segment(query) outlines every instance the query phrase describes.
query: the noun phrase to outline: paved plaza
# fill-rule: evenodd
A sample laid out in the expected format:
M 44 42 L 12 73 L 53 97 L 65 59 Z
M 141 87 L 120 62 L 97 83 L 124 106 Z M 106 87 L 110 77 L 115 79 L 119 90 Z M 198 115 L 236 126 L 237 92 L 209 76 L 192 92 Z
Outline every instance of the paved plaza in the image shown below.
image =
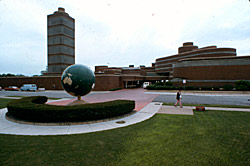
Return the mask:
M 26 135 L 60 135 L 73 134 L 86 133 L 113 129 L 127 126 L 135 124 L 146 120 L 152 117 L 156 114 L 169 114 L 193 116 L 194 115 L 193 110 L 196 107 L 192 107 L 184 106 L 183 108 L 171 106 L 162 105 L 162 102 L 156 101 L 156 99 L 162 96 L 166 98 L 170 96 L 175 102 L 175 93 L 163 92 L 149 92 L 143 89 L 131 89 L 127 90 L 122 90 L 111 92 L 94 92 L 81 98 L 89 103 L 102 102 L 121 99 L 122 100 L 134 100 L 136 104 L 135 109 L 135 113 L 122 117 L 116 119 L 100 121 L 91 122 L 87 122 L 83 124 L 60 125 L 50 124 L 41 125 L 25 124 L 13 122 L 6 119 L 5 116 L 8 108 L 0 109 L 0 133 L 3 134 Z M 48 104 L 61 105 L 65 105 L 77 99 L 73 98 L 63 98 L 59 100 L 52 100 L 48 101 Z M 236 111 L 245 111 L 250 112 L 250 109 L 228 108 L 220 108 L 206 107 L 206 110 L 213 110 Z M 247 99 L 250 96 L 247 94 L 241 96 Z M 188 96 L 184 94 L 183 97 Z
M 156 98 L 160 94 L 148 94 L 146 95 L 144 94 L 145 90 L 143 89 L 122 89 L 124 90 L 115 91 L 108 93 L 95 93 L 87 95 L 82 97 L 82 100 L 87 101 L 85 102 L 91 103 L 104 102 L 114 100 L 134 100 L 135 102 L 135 110 L 138 111 L 140 110 Z M 59 101 L 51 103 L 49 104 L 60 105 L 66 105 L 76 100 L 76 98 L 65 101 Z

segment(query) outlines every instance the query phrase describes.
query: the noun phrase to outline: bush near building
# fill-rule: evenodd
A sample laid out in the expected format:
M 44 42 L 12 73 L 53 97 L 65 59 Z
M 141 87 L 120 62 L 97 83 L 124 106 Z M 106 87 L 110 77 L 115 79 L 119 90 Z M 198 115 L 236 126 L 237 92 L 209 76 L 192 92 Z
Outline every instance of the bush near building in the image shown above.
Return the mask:
M 150 90 L 174 90 L 177 88 L 175 87 L 174 87 L 172 82 L 157 82 L 154 84 L 152 84 L 146 87 L 148 88 L 145 89 Z
M 135 102 L 130 100 L 116 100 L 107 102 L 99 103 L 95 103 L 79 105 L 71 106 L 62 106 L 50 105 L 44 104 L 48 98 L 44 96 L 37 96 L 35 97 L 28 97 L 17 100 L 10 101 L 7 106 L 8 109 L 7 116 L 11 116 L 18 119 L 35 122 L 77 122 L 103 119 L 118 116 L 128 113 L 134 110 L 135 106 Z
M 242 80 L 238 81 L 237 82 L 236 80 L 235 85 L 236 90 L 245 91 L 250 90 L 250 82 Z
M 110 91 L 115 91 L 123 89 L 121 88 L 114 88 L 110 89 Z
M 227 84 L 223 86 L 223 90 L 228 91 L 234 90 L 232 89 L 235 88 L 231 85 Z

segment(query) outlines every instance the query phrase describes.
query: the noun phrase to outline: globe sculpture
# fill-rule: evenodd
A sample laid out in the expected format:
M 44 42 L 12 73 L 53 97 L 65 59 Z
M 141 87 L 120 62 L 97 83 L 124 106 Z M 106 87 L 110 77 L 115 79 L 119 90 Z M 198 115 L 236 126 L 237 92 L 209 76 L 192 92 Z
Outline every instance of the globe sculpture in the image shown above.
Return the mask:
M 93 71 L 91 70 L 86 66 L 78 64 L 77 64 L 69 66 L 65 69 L 61 77 L 61 82 L 63 87 L 66 92 L 73 96 L 77 96 L 79 101 L 80 99 L 81 101 L 81 96 L 83 96 L 87 94 L 94 88 L 95 82 L 95 77 Z

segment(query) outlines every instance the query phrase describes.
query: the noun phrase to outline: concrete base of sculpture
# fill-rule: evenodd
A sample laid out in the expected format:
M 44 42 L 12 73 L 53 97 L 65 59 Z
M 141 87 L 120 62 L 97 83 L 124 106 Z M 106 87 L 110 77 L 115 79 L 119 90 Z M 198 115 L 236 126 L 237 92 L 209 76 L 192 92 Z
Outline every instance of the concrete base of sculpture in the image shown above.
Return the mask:
M 76 100 L 68 104 L 68 106 L 71 106 L 78 105 L 86 104 L 89 103 L 83 100 Z

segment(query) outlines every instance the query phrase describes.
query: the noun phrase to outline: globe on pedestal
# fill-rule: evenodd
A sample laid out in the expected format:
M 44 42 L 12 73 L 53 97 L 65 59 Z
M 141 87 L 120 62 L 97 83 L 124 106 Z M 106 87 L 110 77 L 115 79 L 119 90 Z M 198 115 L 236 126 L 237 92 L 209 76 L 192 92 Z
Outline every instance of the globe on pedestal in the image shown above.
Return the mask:
M 66 92 L 73 96 L 77 96 L 78 98 L 79 101 L 82 95 L 83 96 L 87 94 L 94 88 L 95 82 L 95 76 L 92 70 L 90 69 L 86 66 L 78 64 L 77 64 L 69 66 L 65 69 L 61 77 L 61 82 L 63 87 Z

